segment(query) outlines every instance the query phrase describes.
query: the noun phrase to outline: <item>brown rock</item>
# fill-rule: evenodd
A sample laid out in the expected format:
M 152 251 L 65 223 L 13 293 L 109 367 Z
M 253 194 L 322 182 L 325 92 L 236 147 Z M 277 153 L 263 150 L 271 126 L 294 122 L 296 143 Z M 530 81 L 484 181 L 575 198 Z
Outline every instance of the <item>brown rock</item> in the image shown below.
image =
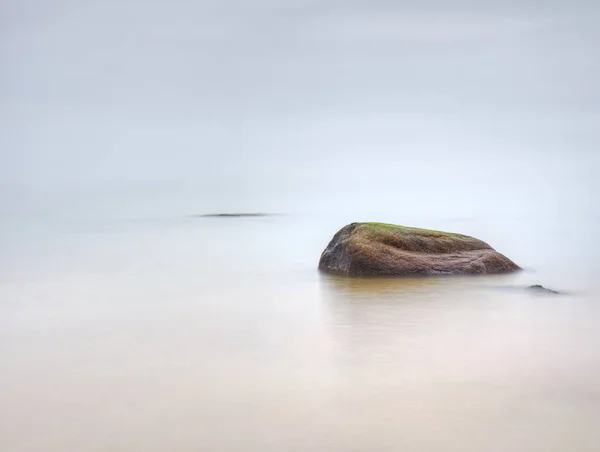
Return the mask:
M 319 263 L 319 270 L 350 276 L 423 276 L 487 274 L 512 272 L 521 269 L 516 264 L 483 241 L 465 235 L 380 223 L 352 223 L 338 231 L 322 254 Z

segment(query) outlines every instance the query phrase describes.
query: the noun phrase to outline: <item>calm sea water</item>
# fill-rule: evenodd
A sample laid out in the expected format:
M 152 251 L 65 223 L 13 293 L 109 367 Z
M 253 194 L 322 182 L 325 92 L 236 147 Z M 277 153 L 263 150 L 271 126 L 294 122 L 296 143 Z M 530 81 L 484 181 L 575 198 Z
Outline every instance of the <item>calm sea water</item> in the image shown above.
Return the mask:
M 104 198 L 70 193 L 63 205 L 60 193 L 47 208 L 4 208 L 0 260 L 0 344 L 1 358 L 0 449 L 4 451 L 345 451 L 597 451 L 600 443 L 600 289 L 597 235 L 600 225 L 597 213 L 567 197 L 554 210 L 550 201 L 529 209 L 516 190 L 496 209 L 424 196 L 424 203 L 383 202 L 370 210 L 334 209 L 322 200 L 320 211 L 291 207 L 286 215 L 261 218 L 201 219 L 188 215 L 212 211 L 220 206 L 189 202 L 194 196 L 163 195 L 158 191 L 122 198 L 117 191 Z M 460 232 L 484 239 L 525 268 L 523 273 L 493 277 L 396 280 L 352 280 L 322 275 L 316 271 L 319 255 L 335 231 L 350 221 L 378 220 Z M 544 297 L 523 289 L 529 284 L 542 284 L 565 294 Z

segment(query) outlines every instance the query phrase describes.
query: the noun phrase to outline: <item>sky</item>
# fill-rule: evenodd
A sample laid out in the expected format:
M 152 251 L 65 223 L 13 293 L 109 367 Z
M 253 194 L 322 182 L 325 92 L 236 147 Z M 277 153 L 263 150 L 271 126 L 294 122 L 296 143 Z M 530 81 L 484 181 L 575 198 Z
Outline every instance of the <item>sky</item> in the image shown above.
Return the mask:
M 263 182 L 330 188 L 339 184 L 398 177 L 419 179 L 497 167 L 493 174 L 468 176 L 480 180 L 503 177 L 507 167 L 525 175 L 535 167 L 553 173 L 564 170 L 565 156 L 572 156 L 573 173 L 591 178 L 589 168 L 598 162 L 600 103 L 600 3 L 593 1 L 504 1 L 278 0 L 163 1 L 150 0 L 2 0 L 0 10 L 0 182 L 45 185 L 62 183 L 208 180 L 221 185 L 243 180 L 246 186 Z

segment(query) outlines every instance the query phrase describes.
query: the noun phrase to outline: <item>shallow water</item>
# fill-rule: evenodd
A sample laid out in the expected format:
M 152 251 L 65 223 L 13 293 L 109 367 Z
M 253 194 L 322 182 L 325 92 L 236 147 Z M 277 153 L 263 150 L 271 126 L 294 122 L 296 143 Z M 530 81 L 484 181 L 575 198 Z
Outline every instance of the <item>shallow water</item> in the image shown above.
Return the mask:
M 1 372 L 0 449 L 4 451 L 249 451 L 557 451 L 596 451 L 600 440 L 600 352 L 598 258 L 591 238 L 600 225 L 594 214 L 485 216 L 450 219 L 392 214 L 361 219 L 353 215 L 296 214 L 250 218 L 195 218 L 180 214 L 132 218 L 91 217 L 50 219 L 33 216 L 4 216 L 0 289 Z M 492 277 L 421 279 L 346 279 L 317 273 L 318 256 L 337 229 L 350 221 L 371 219 L 463 232 L 485 240 L 526 268 L 522 273 Z M 529 284 L 541 284 L 566 294 L 556 296 L 537 294 L 523 289 Z

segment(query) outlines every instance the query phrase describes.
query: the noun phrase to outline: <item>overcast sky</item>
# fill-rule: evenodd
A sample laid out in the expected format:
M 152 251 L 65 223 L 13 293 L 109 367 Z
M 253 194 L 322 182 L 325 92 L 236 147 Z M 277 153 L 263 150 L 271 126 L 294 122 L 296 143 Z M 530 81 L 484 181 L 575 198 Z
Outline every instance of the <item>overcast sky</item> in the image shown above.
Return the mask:
M 270 177 L 276 174 L 301 181 L 316 177 L 331 177 L 333 167 L 355 175 L 366 169 L 387 172 L 392 165 L 413 163 L 418 172 L 434 157 L 449 162 L 459 158 L 480 158 L 498 165 L 506 155 L 529 155 L 532 162 L 540 156 L 571 153 L 579 159 L 593 159 L 600 143 L 600 72 L 598 64 L 600 44 L 600 2 L 592 0 L 501 1 L 283 0 L 160 0 L 3 0 L 0 4 L 0 180 L 24 182 L 174 180 L 201 178 Z

